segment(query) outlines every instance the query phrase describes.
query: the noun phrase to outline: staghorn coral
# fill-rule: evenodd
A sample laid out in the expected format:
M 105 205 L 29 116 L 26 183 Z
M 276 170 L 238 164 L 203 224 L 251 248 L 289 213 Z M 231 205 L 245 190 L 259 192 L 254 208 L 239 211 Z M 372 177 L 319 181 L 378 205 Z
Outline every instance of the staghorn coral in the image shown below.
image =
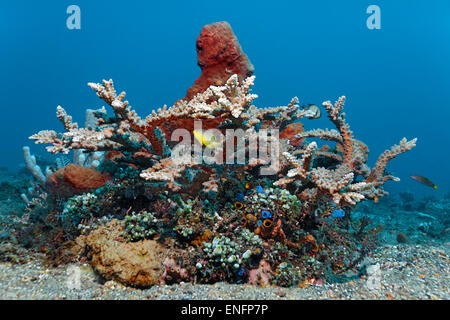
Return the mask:
M 304 188 L 298 196 L 302 199 L 309 200 L 320 196 L 331 199 L 337 204 L 341 206 L 353 205 L 364 199 L 370 199 L 387 194 L 380 186 L 388 180 L 399 180 L 391 176 L 384 176 L 384 171 L 388 161 L 414 147 L 417 139 L 409 141 L 405 138 L 401 140 L 400 145 L 395 145 L 380 156 L 371 173 L 366 163 L 368 156 L 368 150 L 367 145 L 353 138 L 353 133 L 345 120 L 345 113 L 342 112 L 345 100 L 344 95 L 333 105 L 328 100 L 322 104 L 328 113 L 328 117 L 335 125 L 338 130 L 318 129 L 300 133 L 294 137 L 301 138 L 319 138 L 323 140 L 333 141 L 338 143 L 341 155 L 332 158 L 339 160 L 339 165 L 334 169 L 328 169 L 323 167 L 311 168 L 311 159 L 318 146 L 314 141 L 301 150 L 302 158 L 299 160 L 287 151 L 282 154 L 293 168 L 288 171 L 285 177 L 280 179 L 273 184 L 283 186 L 296 181 L 300 181 L 302 185 L 313 184 L 313 187 Z M 362 182 L 354 183 L 355 179 L 359 173 L 367 179 Z M 322 151 L 321 155 L 331 157 L 329 152 Z
M 171 158 L 163 159 L 152 167 L 146 170 L 141 173 L 141 177 L 147 180 L 154 180 L 163 181 L 167 182 L 167 187 L 173 191 L 177 191 L 181 189 L 181 186 L 177 183 L 176 183 L 175 179 L 181 176 L 181 172 L 185 169 L 185 167 Z
M 392 146 L 390 150 L 386 150 L 381 154 L 376 163 L 373 170 L 373 174 L 366 180 L 369 182 L 374 181 L 381 184 L 388 180 L 398 181 L 399 179 L 395 177 L 389 175 L 385 176 L 384 173 L 387 163 L 399 155 L 407 151 L 412 149 L 416 145 L 417 138 L 409 141 L 405 138 L 403 138 L 398 145 Z
M 254 75 L 240 82 L 237 75 L 232 75 L 223 86 L 212 86 L 186 103 L 183 99 L 170 108 L 165 107 L 153 112 L 143 120 L 131 109 L 128 101 L 124 101 L 125 91 L 118 95 L 111 79 L 100 84 L 88 83 L 95 93 L 113 108 L 114 116 L 108 116 L 104 109 L 94 112 L 97 122 L 96 127 L 79 128 L 61 106 L 57 107 L 57 117 L 63 124 L 67 132 L 60 134 L 53 131 L 43 130 L 29 138 L 40 144 L 53 144 L 46 149 L 53 153 L 67 153 L 71 150 L 77 150 L 82 149 L 84 153 L 92 153 L 103 151 L 128 153 L 127 159 L 141 159 L 149 168 L 141 172 L 141 177 L 147 180 L 164 181 L 175 191 L 180 190 L 175 180 L 186 167 L 198 165 L 188 161 L 173 163 L 173 159 L 169 159 L 170 151 L 167 141 L 175 129 L 182 128 L 192 132 L 194 128 L 194 121 L 201 120 L 202 128 L 206 130 L 212 128 L 225 127 L 248 129 L 256 134 L 259 124 L 263 122 L 269 123 L 269 128 L 283 128 L 298 119 L 309 116 L 308 111 L 300 110 L 298 104 L 298 99 L 294 98 L 288 106 L 261 109 L 250 104 L 258 96 L 249 92 L 254 82 Z M 183 153 L 187 158 L 191 154 Z
M 338 130 L 316 130 L 305 132 L 297 120 L 309 116 L 308 110 L 300 110 L 297 98 L 292 99 L 288 106 L 260 109 L 251 104 L 256 95 L 249 93 L 255 77 L 240 82 L 235 74 L 221 87 L 212 86 L 189 101 L 180 101 L 172 107 L 157 110 L 143 120 L 138 117 L 124 99 L 125 93 L 117 95 L 111 81 L 104 81 L 103 85 L 91 84 L 97 95 L 112 107 L 115 116 L 109 117 L 105 110 L 96 112 L 97 125 L 80 129 L 63 110 L 58 109 L 58 117 L 68 132 L 61 134 L 51 134 L 56 139 L 48 139 L 47 130 L 31 137 L 39 143 L 52 143 L 51 152 L 63 152 L 82 149 L 89 157 L 95 152 L 107 151 L 102 161 L 120 169 L 113 175 L 120 183 L 105 187 L 85 209 L 72 204 L 83 198 L 71 198 L 64 209 L 73 208 L 70 217 L 88 232 L 102 210 L 97 207 L 103 203 L 123 213 L 125 204 L 135 206 L 135 212 L 153 212 L 150 199 L 160 190 L 169 190 L 179 193 L 193 192 L 197 195 L 193 202 L 190 194 L 186 202 L 165 191 L 163 198 L 168 196 L 166 213 L 144 217 L 133 225 L 130 217 L 124 219 L 128 228 L 124 233 L 128 239 L 140 243 L 158 234 L 177 239 L 177 245 L 188 247 L 192 259 L 183 266 L 173 261 L 162 277 L 163 282 L 170 278 L 192 279 L 194 271 L 200 282 L 232 281 L 266 284 L 271 281 L 279 285 L 289 285 L 305 280 L 326 278 L 327 263 L 331 263 L 331 272 L 338 273 L 354 264 L 338 258 L 341 254 L 351 255 L 356 246 L 348 240 L 341 240 L 347 249 L 336 254 L 327 252 L 330 257 L 319 263 L 316 258 L 322 254 L 323 242 L 328 240 L 308 234 L 305 230 L 314 230 L 325 225 L 317 217 L 325 218 L 334 205 L 342 207 L 351 206 L 364 199 L 372 199 L 385 194 L 380 185 L 393 177 L 384 173 L 387 162 L 398 155 L 414 147 L 416 140 L 403 141 L 381 155 L 372 171 L 367 165 L 368 146 L 355 138 L 342 113 L 344 98 L 339 99 L 335 105 L 324 103 L 330 118 Z M 179 124 L 192 133 L 195 120 L 202 120 L 203 128 L 237 128 L 244 129 L 246 142 L 262 135 L 260 129 L 278 129 L 285 133 L 280 140 L 275 136 L 265 136 L 255 145 L 247 144 L 237 153 L 245 156 L 246 162 L 241 166 L 222 164 L 209 165 L 204 162 L 192 161 L 190 142 L 172 146 L 169 137 Z M 284 155 L 279 161 L 279 178 L 276 182 L 275 169 L 265 183 L 289 189 L 269 188 L 256 191 L 247 190 L 242 197 L 243 208 L 229 211 L 221 196 L 228 191 L 224 182 L 230 181 L 235 171 L 252 179 L 257 175 L 255 169 L 264 164 L 261 158 L 251 163 L 249 153 L 259 149 L 261 143 L 273 142 L 268 150 L 275 148 Z M 328 145 L 318 149 L 316 143 L 290 145 L 291 140 L 312 138 L 335 142 L 337 146 L 332 150 Z M 314 160 L 318 156 L 330 158 L 337 162 L 337 166 L 314 166 Z M 155 284 L 157 279 L 145 280 L 128 278 L 124 282 L 138 286 Z M 210 193 L 219 194 L 217 204 L 202 198 Z M 134 200 L 141 191 L 146 193 L 138 202 L 126 200 L 130 191 Z M 99 255 L 95 255 L 94 264 L 102 266 Z M 328 232 L 339 239 L 339 231 Z M 90 139 L 103 134 L 103 140 Z M 355 180 L 358 175 L 364 177 L 363 182 Z M 119 201 L 113 194 L 124 195 Z M 184 270 L 181 278 L 176 271 Z M 197 196 L 200 190 L 204 191 L 202 197 Z M 296 261 L 304 255 L 308 259 Z M 111 277 L 110 271 L 101 271 Z
M 293 182 L 297 179 L 306 179 L 309 173 L 310 166 L 313 153 L 317 146 L 316 142 L 312 142 L 306 147 L 304 152 L 300 161 L 295 157 L 288 152 L 284 152 L 283 155 L 287 160 L 294 168 L 289 170 L 287 173 L 287 177 L 279 180 L 274 183 L 274 185 L 279 186 L 285 186 L 289 183 Z

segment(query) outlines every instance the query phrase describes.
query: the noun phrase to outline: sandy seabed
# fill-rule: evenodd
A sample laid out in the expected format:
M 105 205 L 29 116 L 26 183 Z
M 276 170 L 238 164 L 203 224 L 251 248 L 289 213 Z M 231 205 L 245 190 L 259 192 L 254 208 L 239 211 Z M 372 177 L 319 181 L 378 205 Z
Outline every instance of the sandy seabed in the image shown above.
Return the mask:
M 155 286 L 145 290 L 126 287 L 113 281 L 102 281 L 88 265 L 76 264 L 54 268 L 45 267 L 39 258 L 33 258 L 26 264 L 0 263 L 0 299 L 49 299 L 53 300 L 72 299 L 118 300 L 123 299 L 143 300 L 148 299 L 175 299 L 180 300 L 203 299 L 329 299 L 420 299 L 444 300 L 450 299 L 450 243 L 428 243 L 419 245 L 415 244 L 385 245 L 378 248 L 363 261 L 363 268 L 377 271 L 370 276 L 370 271 L 361 276 L 354 275 L 350 280 L 340 283 L 316 285 L 301 288 L 259 287 L 221 283 L 210 285 L 197 285 L 185 283 L 175 285 Z M 71 281 L 71 271 L 75 266 L 80 271 L 77 284 Z

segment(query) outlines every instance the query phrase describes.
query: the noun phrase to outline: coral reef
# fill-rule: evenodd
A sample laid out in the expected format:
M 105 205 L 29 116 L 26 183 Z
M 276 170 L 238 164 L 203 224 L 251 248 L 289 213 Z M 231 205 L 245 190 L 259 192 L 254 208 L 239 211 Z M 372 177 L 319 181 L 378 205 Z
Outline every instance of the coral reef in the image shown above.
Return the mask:
M 51 154 L 74 152 L 73 165 L 60 160 L 56 167 L 42 170 L 28 148 L 24 148 L 25 161 L 35 181 L 34 196 L 27 206 L 33 226 L 22 227 L 21 238 L 29 247 L 39 245 L 46 234 L 50 239 L 44 252 L 54 261 L 61 252 L 53 249 L 73 247 L 76 239 L 79 256 L 87 260 L 104 278 L 139 287 L 188 281 L 202 283 L 222 281 L 260 285 L 299 286 L 338 281 L 349 271 L 357 269 L 360 262 L 377 244 L 376 238 L 381 229 L 366 218 L 354 219 L 352 212 L 358 202 L 378 199 L 387 194 L 382 187 L 386 181 L 399 180 L 385 171 L 387 163 L 400 154 L 414 148 L 416 141 L 404 139 L 380 156 L 372 169 L 367 164 L 369 149 L 363 142 L 355 139 L 343 112 L 345 97 L 341 97 L 334 105 L 327 101 L 322 105 L 335 129 L 303 131 L 302 118 L 315 119 L 320 116 L 320 108 L 314 105 L 302 108 L 295 96 L 287 106 L 259 108 L 252 103 L 258 97 L 250 91 L 254 83 L 253 68 L 226 22 L 205 26 L 196 43 L 202 75 L 189 90 L 187 96 L 170 107 L 164 106 L 141 119 L 125 99 L 125 92 L 117 94 L 112 80 L 89 84 L 99 97 L 111 107 L 112 115 L 105 108 L 87 111 L 85 127 L 81 129 L 61 106 L 57 106 L 57 117 L 63 124 L 65 133 L 43 130 L 29 137 L 39 144 L 51 144 L 46 148 Z M 309 138 L 318 138 L 331 144 L 319 147 L 316 141 L 305 143 Z M 29 234 L 41 233 L 43 238 L 33 239 Z M 77 259 L 73 254 L 61 260 Z
M 388 161 L 415 147 L 416 138 L 409 141 L 405 138 L 401 140 L 399 145 L 394 145 L 390 150 L 386 150 L 378 159 L 372 172 L 367 165 L 368 149 L 363 143 L 353 138 L 353 133 L 344 118 L 343 108 L 345 100 L 344 95 L 333 105 L 328 101 L 324 102 L 323 106 L 328 113 L 329 118 L 338 130 L 324 130 L 320 129 L 299 133 L 295 137 L 307 138 L 312 137 L 336 142 L 340 147 L 340 151 L 336 153 L 322 152 L 318 155 L 338 159 L 340 163 L 333 169 L 327 169 L 323 167 L 311 168 L 312 157 L 317 148 L 316 142 L 312 142 L 304 148 L 294 153 L 303 155 L 300 160 L 287 152 L 283 153 L 286 158 L 293 168 L 287 172 L 287 176 L 274 183 L 279 186 L 284 186 L 295 181 L 300 181 L 302 185 L 312 184 L 314 186 L 303 190 L 299 197 L 304 200 L 329 198 L 342 207 L 355 204 L 363 199 L 374 199 L 387 194 L 380 186 L 388 180 L 398 181 L 398 178 L 384 174 Z M 353 183 L 357 175 L 361 175 L 365 181 Z

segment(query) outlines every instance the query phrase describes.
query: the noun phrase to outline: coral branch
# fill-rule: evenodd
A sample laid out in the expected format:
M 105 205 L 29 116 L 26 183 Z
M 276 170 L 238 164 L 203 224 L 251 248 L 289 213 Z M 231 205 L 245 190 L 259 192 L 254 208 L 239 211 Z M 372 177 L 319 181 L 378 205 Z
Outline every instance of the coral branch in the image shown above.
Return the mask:
M 416 146 L 417 138 L 415 138 L 409 141 L 405 138 L 403 138 L 398 145 L 392 146 L 390 150 L 384 151 L 379 157 L 374 167 L 374 180 L 379 182 L 383 182 L 389 180 L 393 180 L 394 178 L 390 176 L 384 176 L 384 172 L 388 162 L 396 157 L 401 154 L 405 152 L 410 150 Z
M 318 138 L 325 140 L 337 142 L 336 149 L 339 153 L 329 153 L 329 148 L 317 151 L 316 155 L 331 158 L 339 163 L 335 169 L 320 167 L 314 168 L 309 171 L 301 166 L 302 161 L 298 161 L 294 155 L 302 154 L 302 158 L 310 154 L 311 143 L 304 149 L 297 150 L 292 153 L 282 153 L 293 168 L 288 171 L 286 176 L 275 183 L 275 185 L 284 185 L 299 180 L 303 186 L 313 183 L 315 187 L 306 189 L 299 194 L 300 198 L 311 197 L 315 199 L 318 194 L 331 199 L 340 206 L 353 205 L 365 198 L 370 199 L 387 194 L 381 187 L 384 182 L 399 179 L 392 176 L 384 176 L 385 167 L 389 161 L 398 155 L 411 149 L 415 146 L 417 139 L 409 141 L 404 138 L 399 144 L 384 152 L 379 158 L 371 174 L 367 163 L 369 148 L 361 141 L 354 139 L 353 134 L 345 120 L 345 115 L 343 111 L 345 97 L 341 97 L 333 106 L 329 100 L 323 103 L 329 118 L 334 124 L 338 130 L 318 129 L 300 133 L 294 136 L 298 138 Z M 365 182 L 352 183 L 355 177 L 360 174 L 367 178 Z M 338 154 L 342 152 L 342 157 Z
M 323 130 L 324 129 L 313 129 L 315 130 L 306 131 L 295 135 L 295 138 L 319 138 L 323 140 L 335 141 L 336 142 L 342 143 L 342 138 L 339 132 L 335 130 L 331 130 L 327 129 Z
M 284 152 L 283 155 L 286 159 L 294 168 L 288 171 L 287 178 L 280 179 L 273 184 L 279 186 L 284 186 L 289 183 L 297 179 L 305 179 L 309 173 L 309 169 L 312 157 L 317 145 L 314 141 L 306 147 L 305 152 L 304 152 L 300 161 L 295 158 L 294 156 L 287 152 Z

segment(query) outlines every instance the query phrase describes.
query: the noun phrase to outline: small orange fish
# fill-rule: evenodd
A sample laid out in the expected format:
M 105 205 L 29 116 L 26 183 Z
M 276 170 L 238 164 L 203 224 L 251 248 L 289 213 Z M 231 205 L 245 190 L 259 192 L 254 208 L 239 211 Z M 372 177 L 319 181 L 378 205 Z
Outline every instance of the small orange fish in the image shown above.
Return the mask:
M 432 187 L 432 188 L 437 189 L 437 187 L 432 181 L 427 178 L 422 176 L 412 175 L 410 177 L 415 180 L 427 186 Z

